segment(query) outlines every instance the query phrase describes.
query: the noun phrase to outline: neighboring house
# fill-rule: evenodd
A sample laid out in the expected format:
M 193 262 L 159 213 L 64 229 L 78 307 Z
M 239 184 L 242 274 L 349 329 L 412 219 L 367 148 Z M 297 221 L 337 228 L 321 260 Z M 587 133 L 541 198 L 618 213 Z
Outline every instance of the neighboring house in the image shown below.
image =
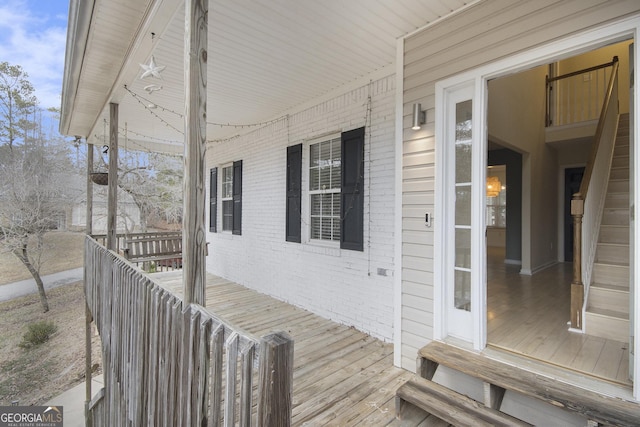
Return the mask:
M 443 342 L 531 369 L 532 360 L 562 367 L 567 382 L 598 389 L 634 405 L 640 401 L 638 342 L 640 292 L 635 265 L 640 265 L 636 247 L 640 242 L 633 211 L 640 187 L 636 152 L 638 97 L 633 82 L 639 59 L 636 40 L 640 26 L 640 5 L 635 1 L 530 1 L 418 2 L 339 3 L 295 2 L 296 8 L 259 2 L 250 7 L 211 0 L 209 10 L 207 140 L 202 179 L 206 220 L 207 271 L 394 343 L 395 365 L 415 372 L 417 353 L 431 342 Z M 191 93 L 183 72 L 184 11 L 179 2 L 95 1 L 91 7 L 72 1 L 61 125 L 61 132 L 102 141 L 103 124 L 118 103 L 130 147 L 181 153 L 185 137 L 184 96 Z M 537 424 L 556 416 L 564 423 L 581 423 L 581 418 L 508 393 L 504 400 L 509 412 Z M 482 401 L 483 383 L 471 377 L 443 368 L 434 380 Z M 572 218 L 584 206 L 582 241 L 574 245 Z M 570 201 L 585 173 L 592 177 L 587 198 Z M 616 81 L 609 106 L 598 123 L 608 83 Z M 608 150 L 589 157 L 599 138 Z M 488 177 L 499 187 L 489 196 Z
M 123 191 L 118 192 L 118 208 L 117 229 L 119 233 L 132 232 L 140 225 L 140 211 L 130 195 Z M 106 191 L 94 190 L 93 208 L 92 217 L 93 224 L 92 228 L 94 234 L 106 234 L 107 230 L 107 196 Z M 87 208 L 85 195 L 73 204 L 71 211 L 71 220 L 70 224 L 73 229 L 82 230 L 86 227 Z

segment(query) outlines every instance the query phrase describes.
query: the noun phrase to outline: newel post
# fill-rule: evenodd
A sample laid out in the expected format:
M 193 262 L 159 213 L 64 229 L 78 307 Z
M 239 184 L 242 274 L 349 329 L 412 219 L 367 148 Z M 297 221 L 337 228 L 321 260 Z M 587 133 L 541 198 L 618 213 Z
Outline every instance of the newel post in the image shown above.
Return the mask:
M 185 0 L 185 127 L 183 192 L 184 196 L 183 209 L 183 296 L 185 305 L 194 303 L 205 306 L 206 267 L 205 190 L 206 114 L 207 93 L 208 0 Z
M 260 366 L 258 392 L 258 421 L 256 425 L 280 427 L 290 426 L 291 422 L 293 386 L 293 371 L 294 341 L 286 332 L 278 332 L 262 337 L 260 345 Z
M 581 251 L 582 247 L 582 223 L 584 212 L 584 199 L 580 193 L 575 193 L 571 201 L 571 213 L 573 220 L 574 231 L 573 254 L 573 277 L 571 285 L 571 329 L 582 329 L 583 325 L 582 318 L 582 311 L 584 300 L 584 285 L 582 281 L 582 255 Z

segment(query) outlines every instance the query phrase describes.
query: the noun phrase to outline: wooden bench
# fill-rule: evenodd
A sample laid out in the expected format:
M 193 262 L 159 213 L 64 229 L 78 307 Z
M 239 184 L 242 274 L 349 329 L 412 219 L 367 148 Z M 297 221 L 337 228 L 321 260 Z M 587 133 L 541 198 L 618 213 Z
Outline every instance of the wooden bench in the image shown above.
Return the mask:
M 181 233 L 164 233 L 154 235 L 150 237 L 143 237 L 137 236 L 130 239 L 125 239 L 125 247 L 122 251 L 125 258 L 133 263 L 148 262 L 154 262 L 161 265 L 170 265 L 176 268 L 181 267 L 182 261 L 182 237 Z
M 416 377 L 402 385 L 396 392 L 396 415 L 399 420 L 405 421 L 414 414 L 408 415 L 411 411 L 407 404 L 413 405 L 445 422 L 459 426 L 529 426 L 531 425 L 487 406 L 477 401 L 434 382 L 423 378 Z
M 482 354 L 463 349 L 441 342 L 433 341 L 419 351 L 418 364 L 418 374 L 427 380 L 431 380 L 438 366 L 442 365 L 473 377 L 481 379 L 485 384 L 485 406 L 496 410 L 500 408 L 505 391 L 510 390 L 542 401 L 557 407 L 578 413 L 590 421 L 606 425 L 640 425 L 640 404 L 600 393 L 560 381 L 552 377 L 533 372 L 487 357 Z

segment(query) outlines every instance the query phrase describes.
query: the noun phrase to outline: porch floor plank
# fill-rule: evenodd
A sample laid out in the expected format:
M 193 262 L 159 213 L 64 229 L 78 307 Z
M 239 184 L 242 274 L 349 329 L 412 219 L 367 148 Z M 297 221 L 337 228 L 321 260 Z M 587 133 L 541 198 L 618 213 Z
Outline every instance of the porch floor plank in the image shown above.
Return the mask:
M 273 331 L 284 330 L 294 338 L 294 356 L 292 425 L 325 425 L 346 426 L 369 425 L 406 425 L 395 419 L 395 390 L 413 375 L 409 372 L 393 366 L 393 346 L 347 326 L 338 324 L 304 310 L 251 290 L 229 281 L 209 274 L 207 278 L 206 306 L 219 317 L 257 336 L 261 336 Z M 182 271 L 153 273 L 154 280 L 177 295 L 182 296 Z

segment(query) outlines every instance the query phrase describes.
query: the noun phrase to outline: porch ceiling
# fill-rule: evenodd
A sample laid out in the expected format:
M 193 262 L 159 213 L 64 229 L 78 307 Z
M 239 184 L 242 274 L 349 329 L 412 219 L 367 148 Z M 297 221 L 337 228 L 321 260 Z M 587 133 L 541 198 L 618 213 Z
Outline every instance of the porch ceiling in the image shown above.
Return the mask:
M 399 37 L 464 7 L 470 0 L 323 0 L 280 0 L 246 1 L 210 0 L 209 11 L 208 82 L 207 139 L 214 140 L 241 133 L 241 128 L 213 124 L 251 124 L 275 119 L 311 101 L 352 83 L 386 72 L 392 73 L 396 54 L 396 41 Z M 101 144 L 105 133 L 109 102 L 120 103 L 119 121 L 122 141 L 126 126 L 128 149 L 143 148 L 158 151 L 182 152 L 184 96 L 184 3 L 178 0 L 71 0 L 66 62 L 63 89 L 61 130 L 63 134 L 87 137 L 91 143 Z M 148 64 L 152 54 L 159 66 L 166 66 L 159 79 L 151 78 L 141 79 L 141 64 Z M 161 89 L 149 94 L 144 88 L 153 83 Z

